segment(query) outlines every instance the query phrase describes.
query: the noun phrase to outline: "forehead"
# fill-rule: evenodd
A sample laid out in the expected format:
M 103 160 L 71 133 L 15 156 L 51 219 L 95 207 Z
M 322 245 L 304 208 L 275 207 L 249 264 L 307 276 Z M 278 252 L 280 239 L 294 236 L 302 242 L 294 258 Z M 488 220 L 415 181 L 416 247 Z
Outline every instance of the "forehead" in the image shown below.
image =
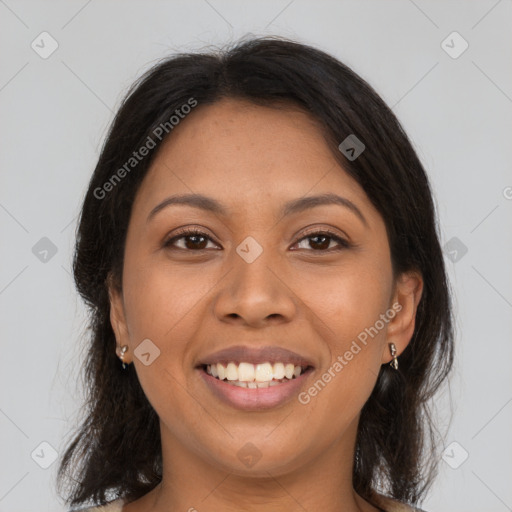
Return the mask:
M 144 203 L 145 209 L 169 193 L 201 193 L 215 196 L 221 202 L 236 209 L 243 209 L 252 205 L 260 205 L 267 200 L 277 202 L 316 193 L 337 192 L 356 200 L 367 202 L 366 194 L 353 178 L 344 171 L 332 154 L 319 123 L 307 113 L 294 106 L 284 104 L 277 107 L 259 106 L 243 100 L 233 99 L 224 99 L 214 104 L 199 106 L 175 127 L 160 149 L 139 191 L 139 202 Z

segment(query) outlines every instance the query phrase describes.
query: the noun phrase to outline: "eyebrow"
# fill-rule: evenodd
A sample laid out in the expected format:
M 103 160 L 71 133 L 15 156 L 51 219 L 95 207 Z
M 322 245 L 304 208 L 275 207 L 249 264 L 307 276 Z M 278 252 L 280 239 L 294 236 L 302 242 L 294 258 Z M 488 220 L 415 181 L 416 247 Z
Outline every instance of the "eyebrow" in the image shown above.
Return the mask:
M 332 193 L 326 193 L 318 195 L 305 197 L 289 201 L 285 203 L 280 212 L 282 217 L 284 217 L 299 213 L 311 208 L 319 206 L 336 204 L 348 208 L 368 227 L 368 222 L 360 210 L 353 202 L 348 199 Z M 228 212 L 224 206 L 216 200 L 210 197 L 200 194 L 185 194 L 181 195 L 174 195 L 167 198 L 154 207 L 148 215 L 147 223 L 159 212 L 165 208 L 172 205 L 184 205 L 193 207 L 219 215 L 223 216 L 227 216 Z

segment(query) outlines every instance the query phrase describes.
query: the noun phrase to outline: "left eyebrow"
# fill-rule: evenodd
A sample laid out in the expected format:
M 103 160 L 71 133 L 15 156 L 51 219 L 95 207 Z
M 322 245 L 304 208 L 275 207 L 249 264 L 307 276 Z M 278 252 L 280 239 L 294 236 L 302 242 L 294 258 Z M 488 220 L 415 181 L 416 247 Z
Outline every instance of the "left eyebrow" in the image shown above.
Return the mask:
M 346 198 L 332 193 L 327 193 L 320 195 L 305 197 L 287 202 L 282 209 L 282 216 L 288 216 L 318 206 L 335 204 L 346 207 L 356 214 L 363 223 L 368 227 L 368 223 L 361 211 L 353 202 Z

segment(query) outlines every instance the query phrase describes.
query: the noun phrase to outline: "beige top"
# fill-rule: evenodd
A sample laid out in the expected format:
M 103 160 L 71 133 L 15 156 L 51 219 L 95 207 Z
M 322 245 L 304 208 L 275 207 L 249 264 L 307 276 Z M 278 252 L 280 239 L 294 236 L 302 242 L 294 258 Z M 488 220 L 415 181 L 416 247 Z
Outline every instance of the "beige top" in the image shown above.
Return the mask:
M 425 512 L 422 510 L 397 501 L 379 494 L 375 494 L 373 498 L 374 505 L 380 507 L 387 512 Z M 102 507 L 96 507 L 81 509 L 80 512 L 121 512 L 124 504 L 124 500 L 118 499 Z M 79 512 L 79 510 L 70 512 Z

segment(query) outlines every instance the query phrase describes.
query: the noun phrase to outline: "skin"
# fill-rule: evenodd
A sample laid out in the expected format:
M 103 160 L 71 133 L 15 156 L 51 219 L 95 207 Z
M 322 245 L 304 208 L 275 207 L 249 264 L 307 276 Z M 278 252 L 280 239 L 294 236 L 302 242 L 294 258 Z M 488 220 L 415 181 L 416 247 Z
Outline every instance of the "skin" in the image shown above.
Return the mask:
M 124 506 L 123 512 L 216 511 L 374 511 L 378 510 L 354 492 L 351 476 L 359 413 L 373 389 L 381 365 L 392 361 L 388 343 L 393 342 L 400 355 L 413 335 L 416 310 L 423 287 L 422 277 L 413 271 L 393 277 L 385 223 L 362 189 L 336 162 L 314 120 L 308 114 L 289 107 L 279 109 L 257 106 L 241 100 L 224 99 L 213 105 L 197 107 L 174 131 L 158 153 L 135 198 L 126 241 L 121 291 L 110 286 L 111 320 L 118 346 L 129 345 L 123 360 L 133 364 L 145 393 L 160 418 L 163 458 L 163 482 L 144 497 Z M 277 407 L 261 411 L 240 411 L 218 400 L 207 387 L 195 367 L 201 357 L 228 346 L 240 344 L 259 346 L 276 344 L 308 356 L 316 367 L 303 389 L 307 389 L 349 349 L 353 340 L 397 302 L 402 308 L 306 406 L 295 399 Z M 323 193 L 335 193 L 352 201 L 364 216 L 366 224 L 348 208 L 340 205 L 321 205 L 287 217 L 279 217 L 279 210 L 286 201 Z M 169 195 L 196 192 L 215 198 L 229 211 L 227 217 L 184 205 L 166 207 L 147 222 L 150 211 Z M 235 250 L 247 236 L 252 236 L 264 250 L 256 260 L 248 264 Z M 147 367 L 132 353 L 146 337 L 160 349 L 160 355 Z M 181 227 L 196 227 L 210 238 L 196 242 L 183 237 L 167 248 L 163 246 Z M 262 457 L 251 468 L 242 464 L 236 453 L 248 442 L 254 443 Z M 331 237 L 323 246 L 313 234 L 327 229 L 353 244 L 344 249 Z

